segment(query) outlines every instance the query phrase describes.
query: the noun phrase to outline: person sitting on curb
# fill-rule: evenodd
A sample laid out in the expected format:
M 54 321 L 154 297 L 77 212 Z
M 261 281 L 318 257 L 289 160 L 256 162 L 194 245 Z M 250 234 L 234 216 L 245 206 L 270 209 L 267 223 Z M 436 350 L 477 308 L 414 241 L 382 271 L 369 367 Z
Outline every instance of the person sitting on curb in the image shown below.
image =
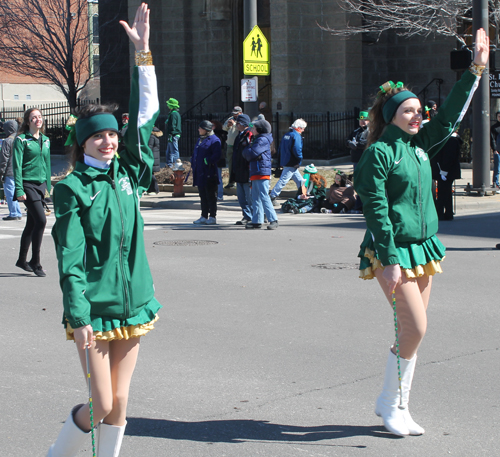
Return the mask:
M 293 179 L 299 190 L 304 184 L 304 179 L 298 170 L 302 162 L 303 156 L 302 152 L 303 144 L 302 134 L 307 126 L 307 123 L 302 119 L 296 119 L 282 139 L 279 148 L 280 164 L 283 168 L 281 176 L 270 193 L 271 201 L 274 206 L 279 206 L 276 200 L 287 183 Z M 302 192 L 305 194 L 305 190 Z
M 351 182 L 343 173 L 337 172 L 335 176 L 335 181 L 330 188 L 327 193 L 326 199 L 322 203 L 321 213 L 348 213 L 353 209 L 356 202 L 356 194 Z

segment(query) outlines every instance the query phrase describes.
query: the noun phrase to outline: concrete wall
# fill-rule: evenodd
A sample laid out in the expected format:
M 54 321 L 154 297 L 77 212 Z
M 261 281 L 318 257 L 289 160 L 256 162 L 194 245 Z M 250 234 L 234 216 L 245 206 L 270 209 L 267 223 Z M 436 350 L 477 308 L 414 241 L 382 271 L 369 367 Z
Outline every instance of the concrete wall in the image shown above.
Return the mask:
M 321 30 L 317 24 L 334 26 L 345 21 L 345 15 L 335 2 L 275 0 L 271 2 L 271 16 L 273 107 L 273 112 L 281 101 L 282 112 L 297 111 L 315 112 L 320 111 L 344 111 L 360 105 L 362 82 L 360 78 L 361 72 L 361 38 L 356 38 L 346 41 Z

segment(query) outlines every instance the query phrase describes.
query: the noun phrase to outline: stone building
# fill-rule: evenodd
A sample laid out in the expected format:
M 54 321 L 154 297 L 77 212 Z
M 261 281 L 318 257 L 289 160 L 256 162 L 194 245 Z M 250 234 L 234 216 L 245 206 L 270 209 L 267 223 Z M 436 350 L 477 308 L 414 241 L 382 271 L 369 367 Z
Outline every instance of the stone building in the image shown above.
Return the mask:
M 435 78 L 444 80 L 440 88 L 442 101 L 456 79 L 456 73 L 449 69 L 449 53 L 455 46 L 454 40 L 445 38 L 404 40 L 393 35 L 384 35 L 378 42 L 368 36 L 359 36 L 345 40 L 321 30 L 318 24 L 334 26 L 347 20 L 336 1 L 258 0 L 258 24 L 270 43 L 271 55 L 271 76 L 259 77 L 259 99 L 267 102 L 274 112 L 334 112 L 350 110 L 354 107 L 366 107 L 370 97 L 385 80 L 405 81 L 417 93 Z M 224 112 L 234 104 L 240 104 L 240 81 L 243 77 L 242 48 L 243 38 L 243 0 L 152 0 L 148 3 L 153 12 L 151 20 L 151 45 L 157 70 L 161 103 L 172 96 L 180 101 L 182 113 L 213 93 L 203 101 L 203 112 Z M 123 102 L 127 100 L 128 84 L 124 59 L 116 70 L 117 77 L 102 81 L 102 96 Z M 100 17 L 105 17 L 108 8 L 116 15 L 118 3 L 120 14 L 132 16 L 138 4 L 138 0 L 100 0 Z M 427 89 L 427 98 L 438 98 L 438 86 L 434 83 Z M 105 43 L 106 33 L 101 30 L 101 48 Z M 226 100 L 223 86 L 230 87 Z M 108 37 L 116 39 L 116 31 Z

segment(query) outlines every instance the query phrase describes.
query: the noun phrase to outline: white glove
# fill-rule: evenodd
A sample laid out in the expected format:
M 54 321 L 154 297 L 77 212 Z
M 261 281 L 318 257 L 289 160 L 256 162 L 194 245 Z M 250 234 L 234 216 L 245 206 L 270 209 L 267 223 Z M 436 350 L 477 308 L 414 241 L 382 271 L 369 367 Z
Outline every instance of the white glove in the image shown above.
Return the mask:
M 442 180 L 445 181 L 447 180 L 446 175 L 442 173 L 441 175 L 440 175 Z

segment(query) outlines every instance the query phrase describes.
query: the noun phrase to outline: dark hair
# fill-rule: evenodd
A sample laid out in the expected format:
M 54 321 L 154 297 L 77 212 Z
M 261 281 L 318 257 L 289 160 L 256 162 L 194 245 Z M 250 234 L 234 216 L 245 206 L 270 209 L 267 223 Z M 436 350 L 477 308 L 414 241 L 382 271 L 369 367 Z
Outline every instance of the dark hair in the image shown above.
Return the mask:
M 84 119 L 92 116 L 96 114 L 107 113 L 114 113 L 118 108 L 117 104 L 104 105 L 92 104 L 88 104 L 74 110 L 74 114 L 80 119 Z M 74 169 L 76 162 L 83 160 L 84 150 L 83 145 L 79 146 L 75 140 L 73 145 L 69 147 L 70 163 Z
M 380 93 L 376 96 L 369 113 L 370 126 L 367 141 L 367 147 L 376 142 L 382 135 L 386 127 L 389 123 L 385 122 L 383 114 L 383 107 L 388 100 L 398 93 L 409 89 L 404 86 L 401 87 L 390 89 L 385 93 Z
M 41 115 L 42 114 L 40 109 L 39 109 L 35 107 L 29 109 L 25 111 L 23 118 L 22 124 L 21 124 L 19 129 L 19 133 L 25 133 L 29 132 L 29 122 L 30 122 L 29 118 L 32 112 L 35 111 L 39 111 Z M 43 134 L 45 130 L 45 123 L 44 121 L 40 130 Z M 43 115 L 42 118 L 43 120 Z

